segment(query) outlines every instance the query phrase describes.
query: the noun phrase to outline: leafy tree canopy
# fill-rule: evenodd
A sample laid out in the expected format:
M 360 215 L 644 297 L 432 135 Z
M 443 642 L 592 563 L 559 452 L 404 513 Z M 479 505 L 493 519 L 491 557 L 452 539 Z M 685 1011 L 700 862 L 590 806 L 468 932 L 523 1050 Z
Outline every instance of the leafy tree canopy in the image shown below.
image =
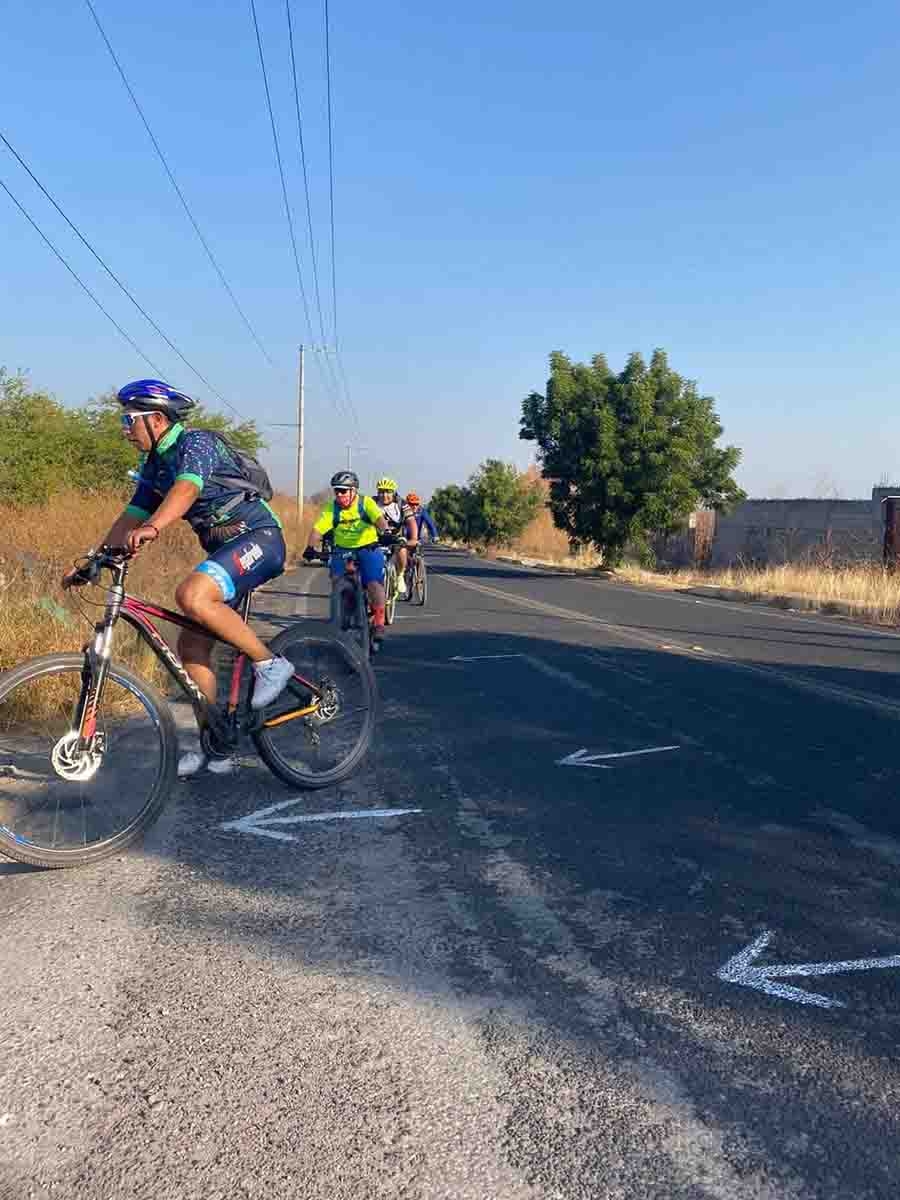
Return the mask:
M 107 393 L 79 408 L 66 408 L 47 393 L 31 387 L 25 374 L 12 374 L 0 366 L 0 498 L 4 502 L 27 504 L 45 502 L 54 492 L 68 488 L 86 491 L 120 489 L 125 493 L 132 485 L 126 473 L 136 466 L 135 450 L 122 438 L 116 393 Z M 192 414 L 191 427 L 220 431 L 254 455 L 265 445 L 253 421 L 238 424 L 219 413 L 210 412 L 200 407 Z
M 454 540 L 504 546 L 516 539 L 535 516 L 542 503 L 541 486 L 530 481 L 512 465 L 496 459 L 487 459 L 471 476 L 466 487 L 451 485 L 435 490 L 429 507 L 442 536 Z
M 715 411 L 713 398 L 699 395 L 695 384 L 671 370 L 665 352 L 657 349 L 648 366 L 640 354 L 632 353 L 621 373 L 613 374 L 603 354 L 595 356 L 589 364 L 574 363 L 560 351 L 550 355 L 550 375 L 544 395 L 533 391 L 523 402 L 519 437 L 535 442 L 543 476 L 550 482 L 549 504 L 555 524 L 567 534 L 573 545 L 592 543 L 612 566 L 620 560 L 627 544 L 646 545 L 649 535 L 675 532 L 699 504 L 725 511 L 746 497 L 732 477 L 741 457 L 738 447 L 717 445 L 723 430 Z

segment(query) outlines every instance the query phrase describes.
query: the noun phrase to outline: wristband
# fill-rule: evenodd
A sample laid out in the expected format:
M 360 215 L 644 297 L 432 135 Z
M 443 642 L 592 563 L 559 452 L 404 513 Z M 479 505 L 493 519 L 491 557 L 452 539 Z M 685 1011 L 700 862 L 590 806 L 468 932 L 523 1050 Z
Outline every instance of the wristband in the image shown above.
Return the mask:
M 156 526 L 149 522 L 144 522 L 139 528 L 148 528 L 153 530 L 157 539 L 160 535 L 160 531 Z

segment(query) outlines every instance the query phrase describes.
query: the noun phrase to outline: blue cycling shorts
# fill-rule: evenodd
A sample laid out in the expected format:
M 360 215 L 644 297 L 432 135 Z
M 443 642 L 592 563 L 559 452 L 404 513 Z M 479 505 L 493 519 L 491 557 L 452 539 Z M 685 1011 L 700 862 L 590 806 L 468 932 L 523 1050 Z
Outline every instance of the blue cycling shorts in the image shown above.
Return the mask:
M 357 556 L 361 581 L 365 585 L 384 582 L 385 561 L 383 551 L 377 545 L 358 548 L 352 551 L 335 547 L 330 558 L 330 571 L 333 578 L 341 578 L 345 572 L 345 560 L 348 555 L 353 554 Z
M 276 527 L 263 527 L 227 541 L 194 570 L 209 576 L 218 584 L 224 600 L 230 607 L 236 607 L 247 593 L 283 573 L 286 554 L 286 549 L 281 530 Z

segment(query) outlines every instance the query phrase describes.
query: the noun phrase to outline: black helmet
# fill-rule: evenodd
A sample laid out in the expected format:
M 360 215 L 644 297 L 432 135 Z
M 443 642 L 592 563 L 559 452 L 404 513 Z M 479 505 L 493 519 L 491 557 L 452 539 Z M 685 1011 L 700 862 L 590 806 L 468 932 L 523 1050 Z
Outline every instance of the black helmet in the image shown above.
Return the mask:
M 178 391 L 162 381 L 153 379 L 143 379 L 126 384 L 117 392 L 117 400 L 122 406 L 146 412 L 161 412 L 173 422 L 181 421 L 195 405 L 195 401 L 185 394 Z
M 334 474 L 331 479 L 330 484 L 331 488 L 344 488 L 349 487 L 359 490 L 359 478 L 354 472 L 347 470 L 343 470 Z

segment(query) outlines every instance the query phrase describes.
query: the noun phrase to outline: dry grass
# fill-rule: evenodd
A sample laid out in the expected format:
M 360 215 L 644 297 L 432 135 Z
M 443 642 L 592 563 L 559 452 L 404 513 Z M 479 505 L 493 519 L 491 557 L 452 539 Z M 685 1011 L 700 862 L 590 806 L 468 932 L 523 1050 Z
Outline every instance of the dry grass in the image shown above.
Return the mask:
M 850 614 L 871 623 L 893 625 L 900 621 L 900 576 L 886 574 L 878 564 L 864 564 L 852 567 L 837 568 L 788 564 L 764 568 L 738 567 L 708 572 L 684 570 L 667 573 L 650 572 L 636 567 L 623 567 L 615 573 L 617 577 L 629 582 L 671 589 L 681 589 L 698 585 L 733 589 L 750 598 L 780 600 L 786 606 L 795 607 L 798 600 L 813 609 L 827 613 L 850 608 Z
M 122 508 L 122 497 L 112 494 L 86 496 L 79 493 L 58 494 L 47 505 L 22 508 L 0 507 L 0 671 L 38 654 L 80 649 L 91 623 L 79 609 L 84 606 L 91 620 L 99 610 L 86 606 L 85 600 L 102 600 L 102 592 L 90 588 L 68 595 L 62 592 L 59 580 L 77 558 L 100 541 Z M 185 523 L 180 522 L 165 532 L 159 544 L 144 551 L 135 561 L 129 573 L 128 590 L 147 599 L 171 606 L 176 584 L 204 557 L 195 537 Z M 307 511 L 299 522 L 296 504 L 289 497 L 277 495 L 272 505 L 283 522 L 290 559 L 302 548 L 313 514 Z M 118 644 L 125 658 L 136 659 L 136 636 L 122 628 Z M 138 669 L 148 666 L 144 654 L 138 654 Z
M 683 570 L 668 572 L 655 572 L 627 564 L 615 570 L 615 577 L 625 582 L 674 590 L 700 585 L 733 589 L 750 598 L 780 600 L 786 606 L 797 606 L 798 597 L 804 606 L 826 613 L 849 607 L 853 616 L 871 623 L 894 625 L 900 621 L 900 575 L 887 575 L 878 564 L 865 564 L 849 567 L 829 567 L 819 564 L 790 564 L 763 568 L 744 566 L 717 571 Z M 591 550 L 573 558 L 568 552 L 568 540 L 553 524 L 549 511 L 544 508 L 512 547 L 516 555 L 544 563 L 578 569 L 591 569 L 601 565 L 601 558 Z
M 526 558 L 532 558 L 538 561 L 582 569 L 595 568 L 601 564 L 600 556 L 593 549 L 588 549 L 575 556 L 570 555 L 568 539 L 553 523 L 552 517 L 548 509 L 543 508 L 512 546 L 513 552 Z

